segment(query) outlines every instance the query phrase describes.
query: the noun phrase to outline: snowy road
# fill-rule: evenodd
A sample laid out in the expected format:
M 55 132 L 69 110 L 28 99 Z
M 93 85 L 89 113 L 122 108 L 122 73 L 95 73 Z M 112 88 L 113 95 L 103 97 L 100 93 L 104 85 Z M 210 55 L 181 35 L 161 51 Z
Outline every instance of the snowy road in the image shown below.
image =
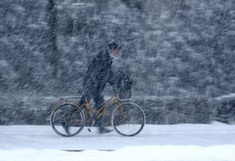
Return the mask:
M 50 126 L 0 126 L 0 161 L 11 161 L 15 160 L 20 161 L 43 160 L 47 161 L 58 160 L 103 160 L 118 160 L 127 161 L 125 160 L 146 161 L 164 160 L 171 161 L 191 161 L 235 161 L 235 125 L 230 125 L 218 123 L 208 125 L 187 124 L 171 125 L 147 125 L 139 135 L 135 137 L 123 137 L 113 132 L 109 134 L 101 135 L 97 135 L 95 128 L 91 134 L 85 128 L 81 133 L 74 137 L 70 138 L 66 138 L 56 135 L 52 130 Z M 82 152 L 72 152 L 62 151 L 66 149 L 71 150 L 82 150 Z M 112 150 L 110 151 L 102 151 L 104 150 Z

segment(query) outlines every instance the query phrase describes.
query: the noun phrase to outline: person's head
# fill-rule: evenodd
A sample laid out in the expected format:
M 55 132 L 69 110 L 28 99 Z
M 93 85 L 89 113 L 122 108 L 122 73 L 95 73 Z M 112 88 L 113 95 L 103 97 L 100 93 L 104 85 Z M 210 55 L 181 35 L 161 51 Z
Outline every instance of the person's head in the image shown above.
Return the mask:
M 117 56 L 122 47 L 121 41 L 119 40 L 112 40 L 114 41 L 110 41 L 112 42 L 108 44 L 109 49 L 111 50 L 114 56 Z

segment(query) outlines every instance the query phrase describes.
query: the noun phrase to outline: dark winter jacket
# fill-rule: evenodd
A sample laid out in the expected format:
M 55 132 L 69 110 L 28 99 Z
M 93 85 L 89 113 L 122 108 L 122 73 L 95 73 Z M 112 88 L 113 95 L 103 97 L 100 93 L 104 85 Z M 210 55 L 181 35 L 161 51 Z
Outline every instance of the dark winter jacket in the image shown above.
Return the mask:
M 84 78 L 83 87 L 86 92 L 88 90 L 93 93 L 95 92 L 99 92 L 98 93 L 102 92 L 106 84 L 107 83 L 109 82 L 111 77 L 112 77 L 112 59 L 108 51 L 108 49 L 103 49 L 105 50 L 100 51 L 92 60 L 89 66 L 86 74 Z

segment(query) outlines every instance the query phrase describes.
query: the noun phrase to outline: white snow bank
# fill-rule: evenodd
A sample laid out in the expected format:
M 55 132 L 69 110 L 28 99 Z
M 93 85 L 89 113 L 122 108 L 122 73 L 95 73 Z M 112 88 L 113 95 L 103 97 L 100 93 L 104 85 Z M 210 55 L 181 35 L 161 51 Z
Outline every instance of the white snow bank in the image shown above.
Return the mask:
M 75 137 L 67 138 L 56 135 L 50 126 L 0 126 L 0 161 L 83 161 L 114 161 L 118 160 L 123 161 L 235 161 L 235 125 L 231 125 L 215 122 L 212 124 L 189 124 L 167 125 L 147 125 L 141 133 L 135 137 L 124 137 L 120 136 L 114 132 L 103 135 L 97 135 L 97 129 L 93 129 L 92 133 L 89 133 L 85 127 L 82 132 Z M 80 152 L 69 152 L 63 150 L 74 150 Z
M 105 151 L 92 150 L 88 150 L 81 152 L 69 152 L 57 150 L 43 150 L 21 149 L 17 150 L 9 151 L 0 150 L 0 161 L 55 161 L 53 160 L 60 161 L 235 161 L 235 145 L 212 146 L 208 147 L 192 146 L 173 146 L 169 145 L 167 146 L 154 146 L 132 147 L 128 147 L 114 151 L 109 152 Z

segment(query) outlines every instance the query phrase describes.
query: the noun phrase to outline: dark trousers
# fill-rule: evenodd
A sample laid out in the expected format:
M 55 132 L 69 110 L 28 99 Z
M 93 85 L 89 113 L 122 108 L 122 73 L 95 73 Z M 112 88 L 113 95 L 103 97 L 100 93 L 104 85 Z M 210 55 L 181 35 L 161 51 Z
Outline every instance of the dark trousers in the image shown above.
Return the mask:
M 95 110 L 98 111 L 104 104 L 104 98 L 102 94 L 101 93 L 101 92 L 89 90 L 85 90 L 83 94 L 79 103 L 80 103 L 80 105 L 84 104 L 86 99 L 87 99 L 88 103 L 91 99 L 92 97 L 95 103 Z M 103 115 L 97 120 L 96 121 L 96 125 L 100 127 L 104 127 Z M 103 110 L 99 111 L 102 112 L 102 111 Z

